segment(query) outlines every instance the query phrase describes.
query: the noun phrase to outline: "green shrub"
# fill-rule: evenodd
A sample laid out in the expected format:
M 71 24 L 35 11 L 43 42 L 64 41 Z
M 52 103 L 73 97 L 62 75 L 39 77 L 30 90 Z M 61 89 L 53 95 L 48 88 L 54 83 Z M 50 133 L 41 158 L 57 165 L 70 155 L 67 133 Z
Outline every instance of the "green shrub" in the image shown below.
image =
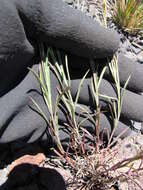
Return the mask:
M 115 0 L 114 2 L 113 15 L 113 19 L 116 24 L 122 29 L 130 34 L 135 35 L 142 32 L 143 30 L 143 1 L 141 0 Z

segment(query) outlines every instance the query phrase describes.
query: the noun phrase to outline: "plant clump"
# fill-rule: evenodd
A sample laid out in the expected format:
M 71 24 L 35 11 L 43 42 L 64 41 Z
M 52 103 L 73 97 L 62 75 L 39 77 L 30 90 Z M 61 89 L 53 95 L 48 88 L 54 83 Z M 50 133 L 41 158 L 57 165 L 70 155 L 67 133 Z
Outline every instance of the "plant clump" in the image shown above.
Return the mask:
M 67 190 L 77 189 L 82 190 L 103 190 L 110 189 L 118 184 L 118 182 L 123 181 L 129 182 L 130 181 L 141 189 L 136 179 L 139 175 L 139 171 L 143 171 L 143 162 L 136 167 L 135 166 L 134 162 L 141 160 L 143 160 L 143 153 L 139 152 L 131 157 L 125 158 L 118 160 L 119 147 L 112 149 L 113 145 L 117 144 L 121 134 L 117 137 L 113 138 L 114 132 L 117 126 L 121 111 L 124 92 L 129 80 L 125 83 L 124 88 L 120 90 L 119 74 L 117 65 L 117 56 L 114 56 L 113 60 L 108 64 L 114 81 L 117 98 L 109 97 L 99 93 L 99 88 L 106 69 L 106 65 L 103 69 L 100 75 L 95 71 L 93 66 L 94 62 L 90 59 L 92 77 L 91 78 L 91 83 L 94 100 L 96 107 L 96 113 L 91 112 L 85 107 L 78 104 L 78 101 L 82 86 L 87 75 L 88 71 L 85 74 L 81 80 L 78 87 L 75 99 L 73 99 L 71 92 L 71 81 L 68 66 L 68 58 L 65 54 L 65 60 L 61 59 L 61 53 L 57 50 L 50 48 L 46 48 L 41 44 L 40 48 L 41 58 L 41 62 L 38 74 L 31 70 L 41 87 L 42 93 L 49 113 L 49 117 L 47 117 L 35 100 L 31 99 L 38 111 L 43 116 L 49 127 L 49 131 L 52 137 L 55 139 L 56 147 L 52 149 L 54 151 L 53 162 L 59 160 L 58 167 L 68 170 L 72 176 L 66 181 Z M 100 130 L 100 115 L 101 111 L 99 105 L 99 98 L 100 96 L 109 101 L 111 107 L 114 124 L 114 129 L 111 134 L 107 134 L 108 139 L 106 143 L 104 139 L 104 135 Z M 58 81 L 56 102 L 52 103 L 51 92 L 51 77 L 52 72 L 55 75 Z M 89 119 L 94 123 L 95 129 L 95 134 L 92 134 L 87 130 L 83 126 L 84 121 L 88 120 Z M 59 124 L 58 110 L 62 107 L 62 108 L 66 114 L 66 121 L 62 127 Z M 66 147 L 65 148 L 60 140 L 60 131 L 63 129 L 68 138 Z M 82 121 L 78 121 L 77 114 L 84 116 Z M 76 111 L 77 107 L 80 109 L 78 114 Z
M 135 35 L 142 33 L 143 29 L 143 1 L 141 0 L 116 0 L 114 1 L 113 12 L 113 19 L 114 21 L 117 25 L 120 28 L 124 31 L 128 33 L 128 34 Z

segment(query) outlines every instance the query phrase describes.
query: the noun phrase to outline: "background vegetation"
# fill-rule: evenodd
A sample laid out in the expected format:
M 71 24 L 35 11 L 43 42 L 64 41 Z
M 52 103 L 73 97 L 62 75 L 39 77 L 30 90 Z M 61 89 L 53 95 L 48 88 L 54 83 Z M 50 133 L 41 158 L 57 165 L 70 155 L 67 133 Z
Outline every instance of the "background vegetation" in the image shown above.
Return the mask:
M 126 32 L 133 35 L 136 35 L 143 32 L 143 1 L 141 0 L 115 0 L 113 6 L 113 19 L 114 21 L 117 25 L 118 26 Z

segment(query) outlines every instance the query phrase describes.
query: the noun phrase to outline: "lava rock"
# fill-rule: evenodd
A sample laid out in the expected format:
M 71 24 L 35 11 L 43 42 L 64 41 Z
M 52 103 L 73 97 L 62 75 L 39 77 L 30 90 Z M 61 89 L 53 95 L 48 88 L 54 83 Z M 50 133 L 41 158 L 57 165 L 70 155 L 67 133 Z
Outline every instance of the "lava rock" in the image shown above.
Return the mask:
M 35 165 L 29 164 L 22 164 L 17 166 L 10 172 L 9 176 L 8 174 L 8 179 L 0 188 L 0 190 L 60 190 L 66 190 L 65 182 L 63 178 L 55 169 L 39 167 Z

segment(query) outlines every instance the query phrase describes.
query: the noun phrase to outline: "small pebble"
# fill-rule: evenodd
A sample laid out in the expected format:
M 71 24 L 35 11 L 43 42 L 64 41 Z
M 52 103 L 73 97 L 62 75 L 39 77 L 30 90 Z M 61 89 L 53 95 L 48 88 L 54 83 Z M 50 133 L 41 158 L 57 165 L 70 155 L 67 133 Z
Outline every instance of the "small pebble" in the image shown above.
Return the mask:
M 132 51 L 136 54 L 139 54 L 141 51 L 141 49 L 134 46 L 131 47 Z
M 141 52 L 137 55 L 137 58 L 138 62 L 143 63 L 143 51 Z
M 143 146 L 143 137 L 140 135 L 136 137 L 138 138 L 134 139 L 136 140 L 135 143 L 141 145 L 139 146 Z
M 70 5 L 74 4 L 73 3 L 73 0 L 65 0 L 63 1 Z

